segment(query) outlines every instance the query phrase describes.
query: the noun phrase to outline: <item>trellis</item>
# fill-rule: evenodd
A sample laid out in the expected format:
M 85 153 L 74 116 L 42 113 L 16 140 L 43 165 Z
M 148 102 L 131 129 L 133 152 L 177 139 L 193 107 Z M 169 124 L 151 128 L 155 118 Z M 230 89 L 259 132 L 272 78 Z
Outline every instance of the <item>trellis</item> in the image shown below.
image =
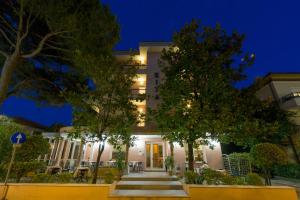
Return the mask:
M 223 160 L 225 169 L 230 175 L 235 176 L 246 176 L 247 174 L 252 172 L 251 167 L 251 162 L 248 156 L 243 156 L 243 154 L 233 154 L 229 155 L 223 154 Z

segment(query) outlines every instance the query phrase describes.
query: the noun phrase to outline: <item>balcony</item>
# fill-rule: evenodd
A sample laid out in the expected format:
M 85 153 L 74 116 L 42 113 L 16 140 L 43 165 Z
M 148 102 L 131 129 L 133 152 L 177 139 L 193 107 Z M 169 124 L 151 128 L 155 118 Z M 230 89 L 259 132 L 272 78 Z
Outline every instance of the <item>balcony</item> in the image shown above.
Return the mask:
M 146 88 L 141 88 L 137 89 L 131 89 L 132 95 L 136 96 L 146 94 Z
M 284 109 L 294 109 L 298 107 L 300 107 L 300 92 L 293 92 L 291 93 L 290 93 L 280 98 L 282 99 L 280 99 L 281 107 Z
M 282 97 L 281 99 L 282 103 L 283 103 L 290 100 L 290 99 L 299 98 L 300 98 L 300 92 L 293 92 L 289 94 Z

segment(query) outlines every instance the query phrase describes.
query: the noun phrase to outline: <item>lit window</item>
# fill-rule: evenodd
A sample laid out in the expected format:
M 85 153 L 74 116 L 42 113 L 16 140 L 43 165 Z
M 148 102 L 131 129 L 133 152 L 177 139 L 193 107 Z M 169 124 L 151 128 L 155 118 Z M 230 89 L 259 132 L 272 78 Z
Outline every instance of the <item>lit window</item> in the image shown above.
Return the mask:
M 145 94 L 146 92 L 146 91 L 145 87 L 141 87 L 138 89 L 138 93 L 141 94 Z
M 139 106 L 137 110 L 138 110 L 138 119 L 139 123 L 136 125 L 139 127 L 144 127 L 145 125 L 145 121 L 144 117 L 145 113 L 145 107 L 143 106 Z

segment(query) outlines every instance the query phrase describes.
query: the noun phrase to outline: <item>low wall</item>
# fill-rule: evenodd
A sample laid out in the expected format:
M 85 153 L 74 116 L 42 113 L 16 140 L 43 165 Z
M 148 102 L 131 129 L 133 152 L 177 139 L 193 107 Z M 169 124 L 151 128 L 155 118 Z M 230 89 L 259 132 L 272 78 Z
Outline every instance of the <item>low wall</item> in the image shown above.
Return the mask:
M 101 184 L 102 185 L 80 184 L 9 184 L 7 198 L 9 200 L 64 200 L 110 200 L 109 195 L 111 189 L 111 185 Z M 290 187 L 278 186 L 265 187 L 247 186 L 213 186 L 191 185 L 187 185 L 186 188 L 189 194 L 190 200 L 263 200 L 297 200 L 297 197 L 295 189 Z M 4 186 L 0 184 L 0 196 L 2 197 Z M 136 199 L 131 197 L 132 198 L 121 198 L 124 200 L 128 199 L 129 200 Z M 152 197 L 147 198 L 135 198 L 138 199 L 151 199 Z M 173 198 L 160 198 L 163 199 L 175 199 Z
M 103 184 L 99 185 L 85 184 L 9 184 L 7 196 L 7 200 L 101 200 L 107 200 L 109 195 L 110 185 Z M 0 184 L 0 196 L 2 197 L 4 186 Z
M 201 185 L 189 185 L 187 188 L 188 191 L 192 200 L 297 200 L 297 196 L 295 188 L 283 186 L 266 186 L 262 187 L 258 186 L 225 186 L 217 185 L 219 186 Z

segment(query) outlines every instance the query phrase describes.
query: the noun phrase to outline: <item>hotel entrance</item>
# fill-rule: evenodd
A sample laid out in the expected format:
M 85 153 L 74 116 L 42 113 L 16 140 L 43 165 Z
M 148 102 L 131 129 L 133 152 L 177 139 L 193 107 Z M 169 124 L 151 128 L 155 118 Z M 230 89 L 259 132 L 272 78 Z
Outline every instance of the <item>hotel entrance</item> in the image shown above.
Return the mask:
M 163 142 L 146 142 L 146 169 L 149 170 L 163 170 L 164 168 L 164 146 Z

